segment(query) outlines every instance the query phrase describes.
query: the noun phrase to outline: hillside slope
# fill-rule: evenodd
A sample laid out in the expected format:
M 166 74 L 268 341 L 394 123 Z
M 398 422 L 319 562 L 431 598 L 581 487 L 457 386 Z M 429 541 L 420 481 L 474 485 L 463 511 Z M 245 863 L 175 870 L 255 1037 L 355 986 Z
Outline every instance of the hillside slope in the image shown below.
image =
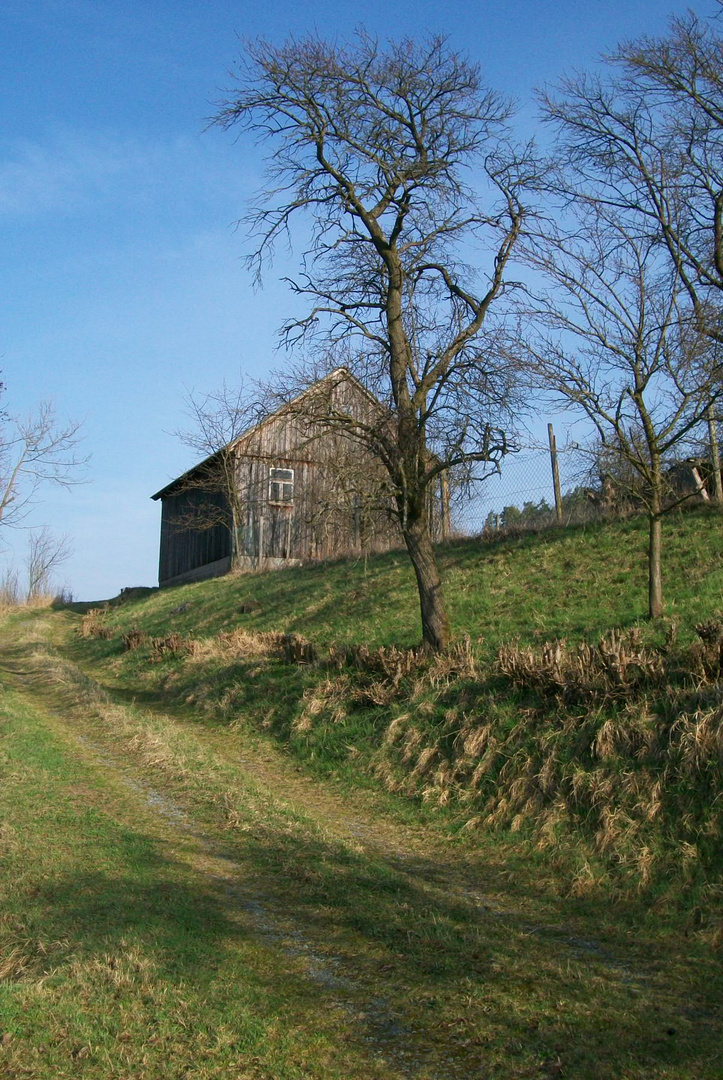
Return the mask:
M 535 861 L 520 842 L 500 843 L 489 830 L 456 838 L 408 801 L 408 823 L 377 795 L 307 777 L 290 756 L 240 718 L 230 724 L 195 708 L 167 710 L 151 699 L 192 656 L 134 657 L 160 676 L 152 685 L 136 677 L 133 695 L 147 702 L 123 702 L 119 640 L 96 639 L 116 651 L 93 666 L 109 688 L 67 659 L 72 616 L 27 608 L 1 622 L 0 787 L 0 1074 L 10 1080 L 187 1080 L 465 1080 L 472 1077 L 525 1080 L 714 1080 L 721 1074 L 720 968 L 704 933 L 673 933 L 657 908 L 643 926 L 633 903 L 601 904 L 593 894 L 573 896 L 548 853 Z M 263 691 L 274 667 L 257 649 L 255 664 L 240 671 Z
M 416 807 L 415 813 L 443 817 L 454 833 L 497 832 L 561 869 L 573 894 L 605 895 L 692 913 L 713 944 L 723 941 L 719 920 L 723 885 L 723 701 L 720 678 L 723 654 L 721 517 L 715 512 L 700 510 L 669 518 L 665 531 L 665 568 L 669 618 L 656 625 L 645 622 L 645 522 L 633 520 L 485 542 L 467 540 L 449 544 L 440 552 L 457 642 L 449 654 L 432 660 L 408 648 L 417 638 L 416 600 L 409 564 L 401 553 L 272 573 L 226 578 L 153 594 L 144 600 L 85 615 L 66 653 L 118 695 L 173 708 L 189 722 L 271 738 L 318 776 L 333 776 L 342 784 L 380 788 Z
M 647 578 L 647 522 L 639 517 L 623 521 L 543 531 L 500 539 L 452 541 L 438 549 L 455 634 L 467 634 L 489 651 L 515 635 L 530 644 L 542 638 L 596 636 L 614 626 L 629 626 L 645 617 Z M 240 626 L 256 631 L 282 631 L 302 634 L 319 643 L 337 642 L 411 646 L 420 639 L 418 605 L 411 566 L 404 551 L 277 571 L 222 578 L 159 592 L 111 617 L 110 624 L 122 629 L 133 625 L 151 634 L 179 633 L 213 634 Z M 717 609 L 723 595 L 723 523 L 716 511 L 703 508 L 670 516 L 664 523 L 664 588 L 669 616 L 679 622 L 684 632 Z

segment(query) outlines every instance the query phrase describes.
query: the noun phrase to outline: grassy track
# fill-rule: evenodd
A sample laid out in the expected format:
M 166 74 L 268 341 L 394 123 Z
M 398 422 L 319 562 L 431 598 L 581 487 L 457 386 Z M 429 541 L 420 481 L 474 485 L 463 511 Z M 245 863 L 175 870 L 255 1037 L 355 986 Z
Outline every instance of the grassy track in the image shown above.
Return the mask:
M 10 619 L 3 632 L 1 736 L 0 1076 L 9 1080 L 195 1078 L 473 1078 L 687 1079 L 720 1077 L 720 968 L 710 951 L 650 920 L 642 930 L 635 916 L 562 897 L 553 866 L 543 874 L 510 844 L 486 838 L 454 846 L 442 829 L 418 817 L 406 826 L 368 792 L 354 795 L 300 775 L 291 760 L 245 728 L 205 727 L 187 709 L 174 714 L 117 700 L 57 651 L 72 627 L 66 615 L 31 613 Z
M 348 1044 L 349 1018 L 343 1010 L 325 1012 L 326 995 L 307 977 L 305 953 L 290 951 L 258 924 L 246 905 L 228 900 L 234 868 L 214 858 L 184 826 L 184 817 L 159 795 L 99 751 L 74 744 L 50 714 L 9 692 L 2 705 L 4 783 L 2 787 L 2 915 L 0 922 L 0 1009 L 2 1032 L 0 1075 L 4 1078 L 130 1078 L 360 1076 L 384 1075 L 378 1064 Z

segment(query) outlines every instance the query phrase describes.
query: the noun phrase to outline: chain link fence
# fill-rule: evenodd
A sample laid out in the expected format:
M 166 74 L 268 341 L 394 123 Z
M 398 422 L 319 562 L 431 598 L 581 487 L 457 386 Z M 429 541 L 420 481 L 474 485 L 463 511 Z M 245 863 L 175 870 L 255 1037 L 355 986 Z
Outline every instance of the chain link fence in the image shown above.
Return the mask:
M 596 469 L 594 451 L 572 444 L 557 448 L 552 425 L 548 425 L 549 445 L 531 444 L 504 459 L 498 472 L 479 484 L 472 497 L 459 495 L 451 501 L 451 526 L 453 534 L 473 536 L 503 531 L 508 532 L 534 530 L 554 525 L 566 526 L 586 523 L 641 510 L 641 501 Z M 668 470 L 668 480 L 678 499 L 684 497 L 686 502 L 707 502 L 717 497 L 714 480 L 718 447 L 701 447 L 700 454 L 675 463 Z

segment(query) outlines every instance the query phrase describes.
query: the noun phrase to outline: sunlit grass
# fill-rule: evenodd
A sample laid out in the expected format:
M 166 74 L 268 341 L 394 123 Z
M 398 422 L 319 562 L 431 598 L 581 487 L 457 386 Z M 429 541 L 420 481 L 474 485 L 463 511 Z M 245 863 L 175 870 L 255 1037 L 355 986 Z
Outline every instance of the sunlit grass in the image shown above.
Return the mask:
M 328 830 L 316 819 L 314 793 L 297 805 L 283 783 L 259 788 L 234 760 L 257 750 L 252 731 L 240 726 L 205 734 L 190 716 L 124 704 L 42 643 L 65 632 L 55 616 L 17 617 L 5 647 L 8 668 L 35 706 L 6 692 L 1 713 L 7 783 L 0 791 L 5 824 L 0 880 L 6 917 L 0 924 L 0 955 L 11 965 L 0 984 L 4 1030 L 10 1037 L 0 1049 L 0 1069 L 41 1080 L 161 1078 L 338 1078 L 475 1076 L 526 1077 L 714 1079 L 720 1032 L 710 1020 L 716 1000 L 715 963 L 700 942 L 661 935 L 654 924 L 634 930 L 633 912 L 561 893 L 562 878 L 548 860 L 490 839 L 446 851 L 437 829 L 414 833 L 418 872 Z M 172 675 L 175 660 L 152 666 Z M 265 666 L 253 678 L 265 690 Z
M 531 642 L 547 636 L 572 638 L 598 635 L 613 626 L 629 626 L 646 618 L 646 521 L 636 518 L 625 521 L 552 530 L 498 540 L 456 540 L 440 547 L 439 555 L 454 633 L 471 635 L 482 650 L 491 652 L 503 641 L 515 636 Z M 243 625 L 252 630 L 298 632 L 318 642 L 363 642 L 370 645 L 414 645 L 420 638 L 418 604 L 412 569 L 404 552 L 398 551 L 356 560 L 342 560 L 279 571 L 222 578 L 154 593 L 147 600 L 122 607 L 109 615 L 108 624 L 122 629 L 133 625 L 154 635 L 167 634 L 170 630 L 202 636 Z M 664 589 L 669 617 L 679 621 L 682 632 L 691 634 L 692 624 L 720 607 L 723 593 L 723 549 L 720 514 L 704 508 L 670 516 L 664 522 Z M 259 606 L 256 610 L 241 612 L 248 600 Z

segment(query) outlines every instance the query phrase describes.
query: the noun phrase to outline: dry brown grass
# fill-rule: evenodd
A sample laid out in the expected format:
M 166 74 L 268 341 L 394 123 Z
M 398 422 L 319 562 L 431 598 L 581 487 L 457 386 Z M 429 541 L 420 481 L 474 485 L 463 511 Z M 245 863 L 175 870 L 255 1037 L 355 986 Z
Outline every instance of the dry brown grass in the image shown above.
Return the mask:
M 374 648 L 364 645 L 346 646 L 330 645 L 325 663 L 332 667 L 348 668 L 367 674 L 379 676 L 396 687 L 401 681 L 426 662 L 425 653 L 420 649 L 405 649 L 393 645 Z
M 692 715 L 682 713 L 670 731 L 670 745 L 672 750 L 676 750 L 679 756 L 681 768 L 691 776 L 696 776 L 716 766 L 720 769 L 723 764 L 723 704 L 707 711 L 698 708 Z
M 113 637 L 113 632 L 105 623 L 105 613 L 104 609 L 98 608 L 91 608 L 81 618 L 78 628 L 79 635 L 84 638 L 98 638 L 108 640 Z
M 292 730 L 298 733 L 311 730 L 315 722 L 323 716 L 324 720 L 333 724 L 340 723 L 345 718 L 352 699 L 349 677 L 342 675 L 335 678 L 327 678 L 321 682 L 305 689 L 302 695 L 300 712 L 292 725 Z
M 50 955 L 67 950 L 68 942 L 64 940 L 52 941 L 45 941 L 30 934 L 27 927 L 14 916 L 3 913 L 0 917 L 0 981 L 15 981 L 31 977 L 36 981 L 43 975 Z
M 625 696 L 638 691 L 642 686 L 660 686 L 666 679 L 665 657 L 662 653 L 643 644 L 639 628 L 635 627 L 627 632 L 612 630 L 595 645 L 584 642 L 570 648 L 564 639 L 547 642 L 539 649 L 520 646 L 517 641 L 501 646 L 497 656 L 497 671 L 518 686 L 571 697 Z
M 713 682 L 719 680 L 723 674 L 723 617 L 717 616 L 696 624 L 694 628 L 699 639 L 690 649 L 694 669 L 701 682 Z
M 153 986 L 157 977 L 157 966 L 151 958 L 125 939 L 121 938 L 116 952 L 75 960 L 65 966 L 65 975 L 81 992 L 90 989 L 108 989 L 115 995 L 130 992 L 137 994 L 147 993 Z
M 158 661 L 170 656 L 174 657 L 186 655 L 192 650 L 192 639 L 175 632 L 171 634 L 159 637 L 154 637 L 150 639 L 151 651 L 151 659 Z
M 238 628 L 231 631 L 222 632 L 217 635 L 198 639 L 185 638 L 186 651 L 195 662 L 202 663 L 217 660 L 243 660 L 256 657 L 261 658 L 281 658 L 293 663 L 312 663 L 316 658 L 316 650 L 312 643 L 299 635 L 276 632 L 253 632 Z
M 132 651 L 144 647 L 148 644 L 149 638 L 149 634 L 132 627 L 129 631 L 121 636 L 122 647 L 126 651 Z
M 694 881 L 716 878 L 714 845 L 723 839 L 723 695 L 715 685 L 699 686 L 692 678 L 673 686 L 654 684 L 664 676 L 666 655 L 643 647 L 638 635 L 610 634 L 598 646 L 569 650 L 560 642 L 536 651 L 513 647 L 503 654 L 504 671 L 524 685 L 556 692 L 533 707 L 516 706 L 514 719 L 496 709 L 493 694 L 483 706 L 484 672 L 473 686 L 456 687 L 452 674 L 441 698 L 429 665 L 416 671 L 414 685 L 419 700 L 406 698 L 412 708 L 391 717 L 373 763 L 374 774 L 390 790 L 416 796 L 440 806 L 456 804 L 474 810 L 466 815 L 467 827 L 523 832 L 552 853 L 568 850 L 571 838 L 586 851 L 571 879 L 570 893 L 581 896 L 615 887 L 658 888 L 667 878 Z M 568 697 L 561 689 L 572 681 L 576 692 Z M 463 678 L 476 669 L 465 668 Z

